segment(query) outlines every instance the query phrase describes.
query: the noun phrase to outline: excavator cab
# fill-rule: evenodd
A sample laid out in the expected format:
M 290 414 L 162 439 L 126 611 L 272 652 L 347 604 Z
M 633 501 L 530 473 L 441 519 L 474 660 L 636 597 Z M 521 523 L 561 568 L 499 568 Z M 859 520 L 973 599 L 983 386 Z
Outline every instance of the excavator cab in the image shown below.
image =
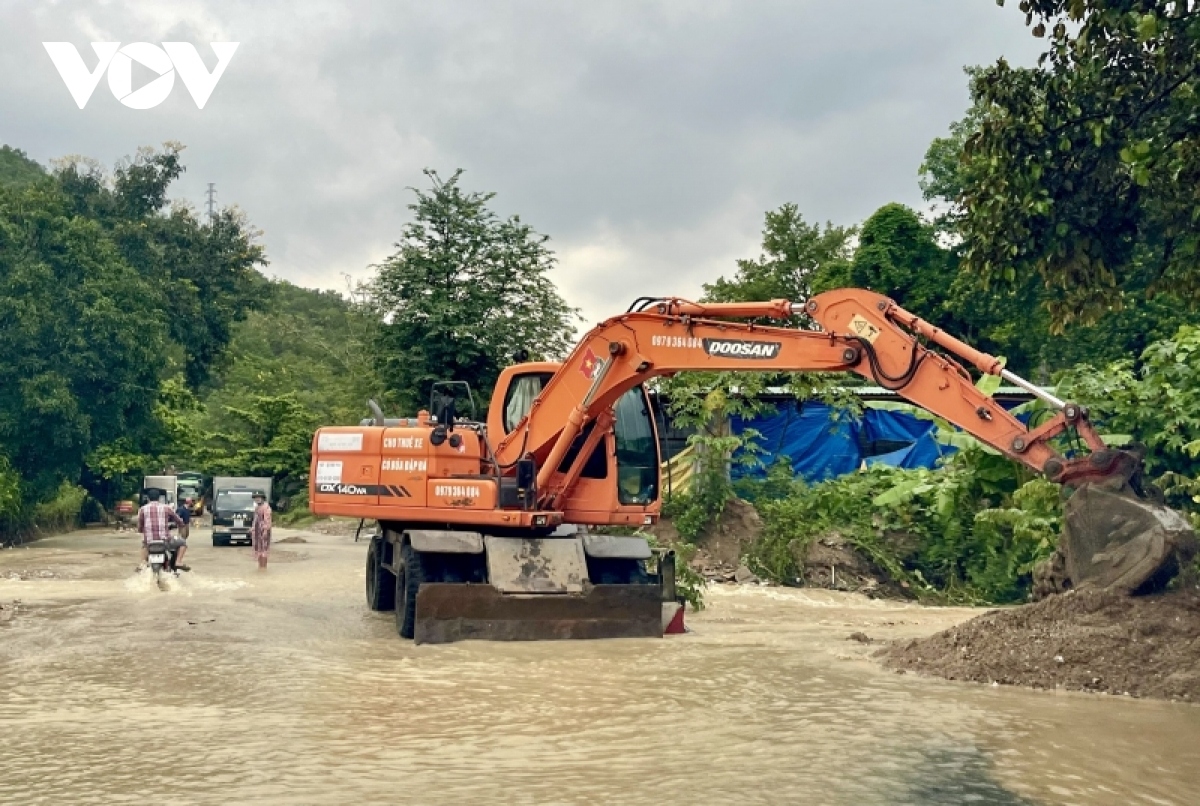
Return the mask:
M 574 482 L 560 502 L 569 523 L 611 525 L 614 515 L 635 528 L 656 521 L 660 507 L 660 455 L 658 434 L 651 401 L 643 385 L 638 385 L 624 392 L 613 405 L 611 422 L 606 433 L 592 436 L 600 421 L 593 421 L 584 426 L 572 442 L 558 466 L 559 472 L 568 473 L 586 446 L 588 452 Z M 554 363 L 531 363 L 511 366 L 505 369 L 498 380 L 488 420 L 491 439 L 498 440 L 515 432 L 531 412 L 537 399 L 561 365 Z

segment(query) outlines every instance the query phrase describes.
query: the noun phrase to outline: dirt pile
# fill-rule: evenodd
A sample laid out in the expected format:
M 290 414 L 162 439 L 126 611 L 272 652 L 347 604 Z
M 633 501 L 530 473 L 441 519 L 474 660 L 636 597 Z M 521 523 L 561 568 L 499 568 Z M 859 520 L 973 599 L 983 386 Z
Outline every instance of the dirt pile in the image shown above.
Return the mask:
M 928 638 L 897 643 L 877 653 L 887 667 L 959 680 L 1027 686 L 1045 689 L 1058 688 L 1200 702 L 1200 592 L 1189 590 L 1150 596 L 1131 597 L 1106 591 L 1080 590 L 1057 595 L 1029 605 L 992 611 Z
M 804 554 L 796 558 L 803 571 L 803 579 L 787 580 L 786 584 L 801 584 L 805 586 L 862 593 L 875 597 L 911 599 L 914 595 L 905 582 L 895 580 L 850 542 L 831 532 L 814 540 L 801 550 Z M 740 561 L 749 549 L 762 535 L 764 527 L 761 517 L 753 505 L 741 499 L 732 499 L 717 523 L 705 530 L 695 541 L 696 550 L 689 564 L 691 568 L 708 580 L 719 582 L 754 583 L 762 581 Z M 671 520 L 666 517 L 649 529 L 662 543 L 676 545 L 684 542 Z

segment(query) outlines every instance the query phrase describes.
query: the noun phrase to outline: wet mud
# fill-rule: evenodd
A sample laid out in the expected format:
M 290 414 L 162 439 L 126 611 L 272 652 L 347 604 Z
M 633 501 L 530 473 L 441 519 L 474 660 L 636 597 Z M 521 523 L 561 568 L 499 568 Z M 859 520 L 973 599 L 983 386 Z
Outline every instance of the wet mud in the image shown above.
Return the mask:
M 362 600 L 364 547 L 349 536 L 279 530 L 276 539 L 297 535 L 308 541 L 260 574 L 248 549 L 211 548 L 206 530 L 194 529 L 188 561 L 194 569 L 160 590 L 136 573 L 136 537 L 83 532 L 0 553 L 0 603 L 21 602 L 0 638 L 0 804 L 199 803 L 577 803 L 1062 804 L 1192 803 L 1199 786 L 1200 708 L 1188 705 L 969 685 L 888 671 L 871 657 L 881 642 L 922 638 L 964 622 L 977 611 L 926 607 L 832 591 L 717 586 L 709 592 L 710 609 L 691 618 L 692 634 L 664 639 L 415 646 L 396 637 L 392 614 L 370 613 Z M 5 572 L 48 569 L 51 578 Z
M 1029 686 L 1046 689 L 1062 688 L 1112 694 L 1200 702 L 1200 592 L 1193 590 L 1133 597 L 1114 592 L 1082 590 L 1052 596 L 1034 604 L 997 610 L 927 638 L 899 643 L 880 652 L 889 667 L 939 675 L 951 679 Z

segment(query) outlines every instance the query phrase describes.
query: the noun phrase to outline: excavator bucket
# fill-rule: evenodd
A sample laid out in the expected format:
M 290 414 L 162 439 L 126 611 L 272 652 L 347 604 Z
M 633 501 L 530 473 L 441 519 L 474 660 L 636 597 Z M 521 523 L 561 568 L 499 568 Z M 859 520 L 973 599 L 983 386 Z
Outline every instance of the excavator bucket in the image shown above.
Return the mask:
M 469 639 L 504 640 L 539 640 L 638 637 L 663 637 L 664 591 L 673 596 L 673 573 L 648 575 L 642 563 L 650 557 L 650 549 L 643 538 L 588 535 L 574 538 L 532 538 L 484 537 L 488 582 L 475 584 L 426 582 L 417 591 L 413 639 L 418 643 L 444 643 Z
M 1064 525 L 1060 543 L 1059 569 L 1069 578 L 1071 587 L 1105 589 L 1128 594 L 1149 592 L 1160 589 L 1174 576 L 1189 565 L 1196 552 L 1196 537 L 1187 518 L 1160 502 L 1137 495 L 1128 483 L 1119 478 L 1106 482 L 1084 483 L 1075 491 L 1064 505 Z

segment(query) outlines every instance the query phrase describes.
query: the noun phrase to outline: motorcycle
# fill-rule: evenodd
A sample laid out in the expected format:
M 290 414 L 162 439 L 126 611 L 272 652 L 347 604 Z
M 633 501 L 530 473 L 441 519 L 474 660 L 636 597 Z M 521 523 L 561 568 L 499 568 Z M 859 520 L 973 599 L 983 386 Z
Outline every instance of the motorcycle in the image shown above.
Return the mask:
M 176 567 L 176 550 L 172 549 L 168 541 L 158 540 L 148 541 L 147 547 L 148 557 L 147 563 L 157 584 L 160 580 L 164 572 L 178 576 L 179 572 Z

